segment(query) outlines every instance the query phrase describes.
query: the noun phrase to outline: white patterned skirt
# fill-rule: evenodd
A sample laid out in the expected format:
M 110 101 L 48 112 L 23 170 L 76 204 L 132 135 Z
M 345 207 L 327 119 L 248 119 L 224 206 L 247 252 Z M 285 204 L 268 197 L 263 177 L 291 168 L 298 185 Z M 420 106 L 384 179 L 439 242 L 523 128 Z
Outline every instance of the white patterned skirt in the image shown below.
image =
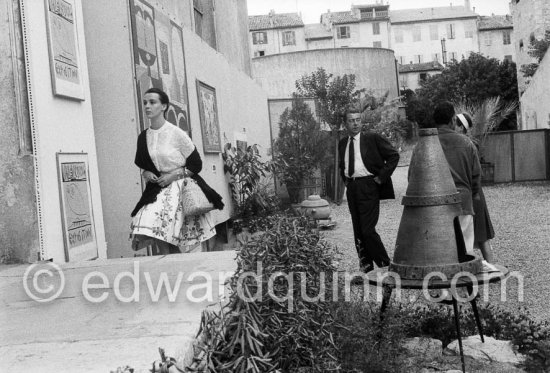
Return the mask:
M 161 240 L 177 246 L 181 249 L 185 249 L 185 246 L 195 245 L 212 237 L 216 234 L 215 226 L 210 213 L 194 216 L 184 216 L 181 204 L 181 191 L 184 180 L 180 179 L 173 182 L 159 193 L 155 202 L 142 207 L 132 219 L 131 226 L 131 239 L 135 234 L 143 235 Z

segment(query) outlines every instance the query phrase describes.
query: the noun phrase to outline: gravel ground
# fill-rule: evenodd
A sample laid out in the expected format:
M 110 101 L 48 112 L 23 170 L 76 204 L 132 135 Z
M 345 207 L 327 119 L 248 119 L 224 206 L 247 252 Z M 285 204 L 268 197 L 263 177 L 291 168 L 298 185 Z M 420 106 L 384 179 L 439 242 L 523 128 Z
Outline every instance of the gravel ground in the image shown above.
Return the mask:
M 492 241 L 495 262 L 505 266 L 511 271 L 517 271 L 523 278 L 523 286 L 517 286 L 520 282 L 512 279 L 506 283 L 506 290 L 501 293 L 499 284 L 491 285 L 489 300 L 513 309 L 523 305 L 535 319 L 550 321 L 549 301 L 550 293 L 550 181 L 537 182 L 509 183 L 483 186 L 496 236 Z M 395 242 L 403 208 L 400 202 L 406 191 L 409 154 L 404 154 L 403 160 L 392 176 L 397 199 L 381 201 L 381 211 L 377 228 L 391 259 L 393 256 Z M 347 202 L 343 202 L 340 206 L 332 205 L 331 219 L 338 223 L 335 228 L 325 233 L 327 240 L 337 245 L 343 254 L 339 264 L 340 269 L 346 271 L 358 271 L 357 255 L 353 243 L 353 235 Z M 523 288 L 523 301 L 521 301 L 521 288 Z

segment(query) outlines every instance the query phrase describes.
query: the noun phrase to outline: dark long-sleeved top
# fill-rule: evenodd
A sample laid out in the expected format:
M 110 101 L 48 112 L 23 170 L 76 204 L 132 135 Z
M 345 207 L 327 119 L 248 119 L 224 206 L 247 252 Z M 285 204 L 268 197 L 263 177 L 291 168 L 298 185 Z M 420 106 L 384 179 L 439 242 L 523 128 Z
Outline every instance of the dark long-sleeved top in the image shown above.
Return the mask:
M 462 203 L 462 210 L 464 215 L 474 215 L 473 208 L 472 198 L 479 193 L 481 178 L 481 168 L 477 148 L 467 136 L 457 133 L 453 129 L 446 127 L 438 127 L 439 139 L 457 189 L 460 194 Z
M 395 196 L 391 176 L 398 164 L 399 160 L 399 152 L 393 147 L 389 141 L 382 136 L 373 132 L 368 131 L 361 133 L 360 139 L 360 150 L 362 161 L 369 173 L 380 178 L 381 182 L 380 191 L 380 199 L 393 199 Z M 345 175 L 344 171 L 345 165 L 345 151 L 349 138 L 342 138 L 338 146 L 339 152 L 339 169 L 342 179 L 345 180 Z

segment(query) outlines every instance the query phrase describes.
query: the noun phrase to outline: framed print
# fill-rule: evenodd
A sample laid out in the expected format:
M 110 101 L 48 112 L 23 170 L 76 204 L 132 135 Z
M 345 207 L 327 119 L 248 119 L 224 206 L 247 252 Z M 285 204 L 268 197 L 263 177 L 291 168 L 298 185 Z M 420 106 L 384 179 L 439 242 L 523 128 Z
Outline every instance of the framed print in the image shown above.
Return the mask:
M 77 23 L 75 5 L 74 0 L 45 0 L 45 7 L 48 44 L 51 76 L 52 80 L 52 87 L 54 95 L 66 97 L 79 100 L 85 100 L 82 78 L 82 69 L 79 58 L 79 46 L 77 32 Z
M 197 80 L 196 82 L 199 108 L 200 121 L 204 152 L 207 153 L 221 153 L 221 148 L 220 131 L 219 126 L 217 105 L 215 89 Z
M 88 157 L 87 153 L 57 153 L 58 180 L 61 204 L 62 225 L 66 258 L 66 262 L 80 261 L 98 258 L 98 251 L 93 214 L 88 167 Z

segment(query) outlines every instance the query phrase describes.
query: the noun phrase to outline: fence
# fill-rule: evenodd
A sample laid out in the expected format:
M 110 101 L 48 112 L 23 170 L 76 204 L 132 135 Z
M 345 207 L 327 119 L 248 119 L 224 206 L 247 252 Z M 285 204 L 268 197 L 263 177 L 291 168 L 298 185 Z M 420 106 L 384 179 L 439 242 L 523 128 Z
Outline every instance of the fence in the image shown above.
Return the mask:
M 514 131 L 496 132 L 489 135 L 484 151 L 484 155 L 485 161 L 490 162 L 494 164 L 494 182 L 503 182 L 545 180 L 550 179 L 550 129 L 539 129 L 537 130 Z

